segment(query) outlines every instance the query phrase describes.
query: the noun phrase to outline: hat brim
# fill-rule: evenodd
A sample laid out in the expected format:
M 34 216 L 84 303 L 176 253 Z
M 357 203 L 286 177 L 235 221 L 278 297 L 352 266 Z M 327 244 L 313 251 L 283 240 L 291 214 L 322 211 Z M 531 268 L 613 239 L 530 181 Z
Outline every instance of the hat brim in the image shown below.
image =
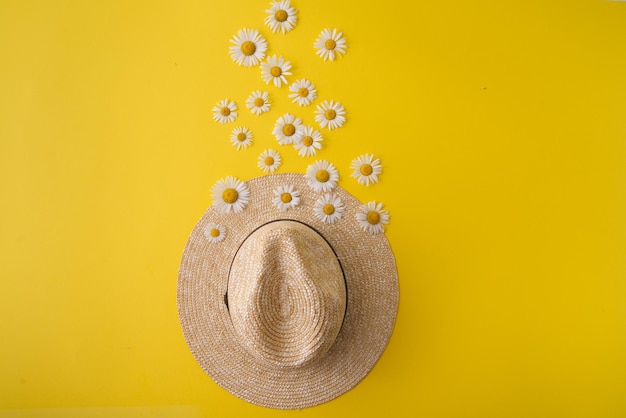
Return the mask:
M 196 360 L 207 374 L 219 385 L 238 397 L 252 403 L 276 409 L 297 409 L 317 405 L 333 399 L 349 390 L 361 381 L 374 366 L 387 345 L 394 325 L 398 307 L 398 280 L 394 256 L 384 234 L 371 235 L 360 227 L 355 216 L 362 203 L 338 186 L 332 192 L 343 201 L 345 208 L 342 218 L 331 225 L 322 223 L 313 212 L 314 203 L 323 194 L 311 190 L 303 174 L 285 173 L 259 177 L 245 182 L 250 191 L 250 200 L 243 213 L 222 214 L 210 206 L 193 230 L 184 251 L 179 272 L 177 298 L 179 317 L 185 339 Z M 338 257 L 346 279 L 347 301 L 344 321 L 335 342 L 326 354 L 318 360 L 299 367 L 280 367 L 268 365 L 249 354 L 239 342 L 225 302 L 230 265 L 240 245 L 254 230 L 267 223 L 278 220 L 295 220 L 306 224 L 318 231 L 328 242 Z M 272 204 L 273 190 L 282 185 L 291 185 L 302 194 L 299 206 L 282 212 Z M 215 244 L 209 242 L 204 235 L 204 228 L 211 222 L 226 226 L 225 240 Z

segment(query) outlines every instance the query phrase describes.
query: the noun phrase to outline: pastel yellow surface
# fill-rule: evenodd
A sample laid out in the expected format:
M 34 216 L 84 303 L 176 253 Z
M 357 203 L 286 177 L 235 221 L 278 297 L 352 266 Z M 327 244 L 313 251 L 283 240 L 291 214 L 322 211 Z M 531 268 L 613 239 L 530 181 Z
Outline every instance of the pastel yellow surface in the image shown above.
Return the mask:
M 296 29 L 287 35 L 273 34 L 263 23 L 267 1 L 55 1 L 0 1 L 0 398 L 0 417 L 239 417 L 243 416 L 580 417 L 626 417 L 626 3 L 602 1 L 508 1 L 496 0 L 423 2 L 293 1 L 300 18 Z M 218 387 L 196 364 L 179 329 L 175 296 L 178 264 L 189 232 L 210 202 L 210 187 L 226 174 L 248 179 L 261 174 L 255 159 L 266 148 L 278 149 L 285 161 L 279 172 L 303 172 L 315 158 L 303 159 L 289 146 L 279 146 L 270 133 L 276 119 L 289 110 L 313 125 L 313 109 L 290 104 L 286 90 L 264 85 L 258 68 L 239 68 L 228 56 L 229 39 L 242 27 L 256 27 L 268 38 L 271 54 L 282 54 L 294 63 L 294 81 L 305 76 L 317 84 L 320 99 L 339 99 L 349 112 L 345 127 L 325 133 L 324 147 L 318 156 L 337 164 L 341 185 L 363 201 L 382 200 L 392 216 L 387 233 L 399 266 L 401 301 L 397 323 L 390 345 L 374 369 L 355 389 L 327 404 L 301 411 L 281 412 L 249 405 Z M 334 63 L 321 61 L 311 45 L 324 27 L 342 29 L 348 41 L 348 54 Z M 350 160 L 365 152 L 379 156 L 385 168 L 380 183 L 367 189 L 350 177 Z M 237 101 L 241 113 L 235 124 L 221 125 L 212 120 L 211 106 L 225 97 Z M 255 89 L 269 90 L 274 104 L 270 113 L 258 117 L 245 110 L 245 98 Z M 250 149 L 238 152 L 228 141 L 233 126 L 246 125 L 256 133 Z

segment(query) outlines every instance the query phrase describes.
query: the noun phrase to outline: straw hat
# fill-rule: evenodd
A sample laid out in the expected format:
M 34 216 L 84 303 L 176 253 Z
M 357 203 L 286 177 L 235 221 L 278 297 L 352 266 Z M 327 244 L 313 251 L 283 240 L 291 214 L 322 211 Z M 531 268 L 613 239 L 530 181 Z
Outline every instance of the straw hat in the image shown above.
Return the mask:
M 255 404 L 278 409 L 295 409 L 312 406 L 331 400 L 351 389 L 367 375 L 383 352 L 392 333 L 398 306 L 398 281 L 394 257 L 384 234 L 371 234 L 363 230 L 355 217 L 362 203 L 337 186 L 331 193 L 345 205 L 342 217 L 332 224 L 323 223 L 314 213 L 314 206 L 322 194 L 310 188 L 304 175 L 289 173 L 268 175 L 247 181 L 246 206 L 240 213 L 223 213 L 210 206 L 193 230 L 184 251 L 179 273 L 177 300 L 180 320 L 186 341 L 197 362 L 216 383 L 238 397 Z M 299 204 L 283 212 L 272 202 L 276 188 L 290 184 L 299 194 Z

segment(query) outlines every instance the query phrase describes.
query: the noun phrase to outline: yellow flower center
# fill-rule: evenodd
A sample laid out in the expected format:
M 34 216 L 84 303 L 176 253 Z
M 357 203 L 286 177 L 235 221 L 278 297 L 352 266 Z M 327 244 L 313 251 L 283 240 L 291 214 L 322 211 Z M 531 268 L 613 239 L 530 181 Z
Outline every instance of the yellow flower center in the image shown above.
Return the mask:
M 254 101 L 254 105 L 257 107 L 262 107 L 265 103 L 263 99 L 261 98 L 256 98 Z
M 298 95 L 301 97 L 307 97 L 309 93 L 309 90 L 306 88 L 300 88 L 298 91 Z
M 279 22 L 283 22 L 287 20 L 288 16 L 287 12 L 284 10 L 278 10 L 275 14 L 275 19 Z
M 325 113 L 325 115 L 326 119 L 330 120 L 334 120 L 336 118 L 336 114 L 335 110 L 331 109 L 328 109 Z
M 362 164 L 359 169 L 360 173 L 365 176 L 368 176 L 372 174 L 373 170 L 372 166 L 369 164 Z
M 246 41 L 242 43 L 240 48 L 242 53 L 247 56 L 249 56 L 253 55 L 256 51 L 256 45 L 251 41 Z
M 330 176 L 327 170 L 318 170 L 316 174 L 316 177 L 317 181 L 324 183 L 328 181 L 330 177 Z
M 334 206 L 330 204 L 326 204 L 323 209 L 324 213 L 327 215 L 332 215 L 335 211 L 335 210 Z
M 302 141 L 305 146 L 311 146 L 313 143 L 313 138 L 310 136 L 305 136 Z
M 237 134 L 237 140 L 241 142 L 245 141 L 247 139 L 247 135 L 245 133 L 241 132 Z
M 219 229 L 215 228 L 214 228 L 210 230 L 210 235 L 215 238 L 220 236 L 220 232 Z
M 228 107 L 224 107 L 222 108 L 221 108 L 220 112 L 222 116 L 226 116 L 225 117 L 230 115 L 231 111 Z
M 290 193 L 282 193 L 281 196 L 281 201 L 284 203 L 289 203 L 292 201 L 292 197 Z
M 282 72 L 282 70 L 279 66 L 275 66 L 271 68 L 270 73 L 273 77 L 277 77 L 281 76 Z
M 238 198 L 238 193 L 235 189 L 231 188 L 226 188 L 228 189 L 225 189 L 222 195 L 224 202 L 231 204 L 236 202 Z
M 377 225 L 380 221 L 380 214 L 376 211 L 369 211 L 367 214 L 367 222 L 372 225 Z
M 295 133 L 296 129 L 294 125 L 292 124 L 285 124 L 282 129 L 283 134 L 287 136 L 291 136 Z
M 266 166 L 270 166 L 274 164 L 274 158 L 270 156 L 267 156 L 264 162 Z
M 336 46 L 336 42 L 332 39 L 328 39 L 325 43 L 325 45 L 326 49 L 330 50 L 334 50 Z

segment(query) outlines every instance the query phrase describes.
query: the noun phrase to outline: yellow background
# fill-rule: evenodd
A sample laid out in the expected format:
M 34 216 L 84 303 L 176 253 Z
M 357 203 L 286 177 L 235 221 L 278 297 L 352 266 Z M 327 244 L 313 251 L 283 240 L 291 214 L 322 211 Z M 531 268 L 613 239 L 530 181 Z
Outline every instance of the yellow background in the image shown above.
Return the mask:
M 301 20 L 289 35 L 273 34 L 263 23 L 267 1 L 24 1 L 0 1 L 0 272 L 0 416 L 14 417 L 395 416 L 436 417 L 626 417 L 626 3 L 601 1 L 420 1 L 386 2 L 293 0 Z M 282 54 L 294 63 L 294 81 L 305 76 L 317 84 L 321 99 L 337 99 L 345 105 L 349 120 L 342 129 L 327 132 L 320 157 L 334 162 L 341 173 L 340 185 L 363 201 L 382 200 L 393 217 L 387 231 L 399 268 L 401 299 L 397 324 L 389 346 L 372 372 L 355 389 L 329 403 L 301 411 L 275 411 L 247 404 L 219 388 L 197 365 L 184 342 L 178 322 L 175 296 L 178 264 L 189 232 L 210 202 L 210 187 L 226 174 L 248 179 L 261 174 L 255 159 L 265 148 L 276 148 L 286 161 L 279 171 L 303 172 L 313 159 L 302 159 L 292 148 L 278 145 L 270 133 L 275 119 L 289 110 L 313 125 L 313 109 L 291 105 L 285 91 L 262 83 L 259 68 L 239 68 L 228 55 L 229 39 L 242 27 L 258 27 L 269 41 L 271 54 Z M 334 63 L 316 57 L 311 43 L 324 27 L 337 27 L 347 35 L 348 55 Z M 367 151 L 380 157 L 385 168 L 380 183 L 368 189 L 349 177 L 351 159 Z M 211 106 L 227 96 L 240 105 L 237 123 L 223 126 L 212 120 Z M 254 89 L 269 90 L 275 106 L 260 118 L 244 109 L 245 97 Z M 256 134 L 253 147 L 237 152 L 228 141 L 234 125 L 248 125 Z

